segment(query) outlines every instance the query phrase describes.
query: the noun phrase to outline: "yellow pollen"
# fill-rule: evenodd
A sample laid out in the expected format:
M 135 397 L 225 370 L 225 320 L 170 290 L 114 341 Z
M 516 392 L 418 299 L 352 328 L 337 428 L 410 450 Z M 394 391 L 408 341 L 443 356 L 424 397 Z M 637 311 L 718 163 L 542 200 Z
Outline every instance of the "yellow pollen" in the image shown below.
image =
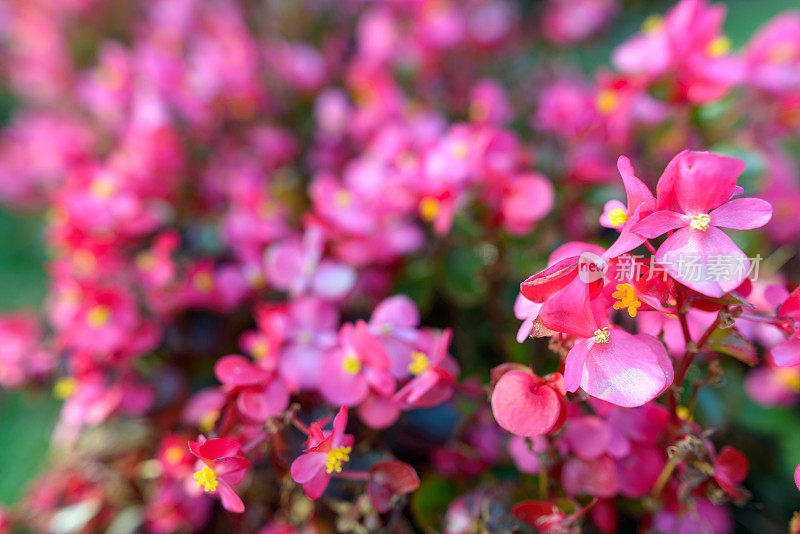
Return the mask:
M 136 264 L 139 269 L 146 272 L 151 271 L 155 268 L 157 263 L 155 255 L 151 252 L 141 252 L 136 258 Z
M 350 447 L 342 446 L 332 450 L 327 453 L 326 462 L 326 472 L 329 474 L 334 472 L 338 473 L 342 471 L 342 464 L 348 462 L 350 458 L 349 454 L 353 449 Z
M 193 278 L 193 284 L 195 288 L 201 293 L 209 293 L 213 290 L 214 286 L 214 281 L 213 276 L 208 271 L 202 271 L 195 274 Z
M 361 369 L 361 362 L 355 353 L 351 353 L 346 355 L 342 362 L 342 366 L 345 371 L 346 372 L 352 375 L 358 374 Z
M 258 360 L 262 359 L 269 355 L 270 349 L 268 344 L 263 340 L 259 340 L 252 346 L 251 353 L 254 358 Z
M 676 408 L 676 413 L 681 420 L 688 421 L 690 422 L 694 420 L 690 413 L 688 408 L 684 406 L 680 406 Z
M 658 14 L 651 14 L 643 21 L 642 26 L 642 30 L 646 33 L 650 34 L 655 33 L 660 30 L 663 26 L 663 17 Z
M 714 39 L 707 45 L 706 50 L 707 55 L 711 57 L 718 57 L 723 55 L 727 53 L 731 50 L 732 45 L 731 41 L 728 37 L 723 35 L 724 36 L 719 36 Z
M 100 328 L 106 325 L 109 321 L 111 317 L 111 311 L 109 307 L 104 305 L 97 305 L 89 310 L 86 315 L 86 321 L 89 326 L 93 328 Z
M 469 153 L 469 148 L 466 142 L 461 141 L 454 144 L 452 148 L 453 154 L 456 158 L 462 160 L 466 159 Z
M 691 216 L 690 228 L 698 230 L 705 231 L 708 229 L 710 222 L 710 216 L 707 214 L 700 214 Z
M 778 368 L 776 371 L 781 382 L 790 390 L 797 393 L 800 393 L 800 372 L 790 368 Z
M 113 181 L 108 178 L 98 178 L 93 180 L 90 186 L 90 193 L 95 197 L 99 199 L 107 199 L 111 197 L 115 191 L 115 187 Z
M 441 205 L 440 201 L 433 197 L 425 197 L 420 201 L 419 208 L 420 215 L 425 222 L 430 222 L 436 219 L 440 211 Z
M 618 94 L 614 91 L 609 89 L 604 89 L 598 93 L 595 100 L 595 104 L 598 111 L 603 114 L 606 115 L 613 113 L 618 108 L 619 102 Z
M 219 416 L 219 411 L 215 410 L 210 410 L 203 415 L 198 424 L 199 429 L 203 432 L 208 432 L 212 430 Z
M 349 207 L 352 202 L 352 196 L 348 191 L 344 190 L 340 190 L 335 193 L 334 200 L 335 205 L 340 208 L 345 208 Z
M 594 332 L 594 343 L 608 343 L 610 339 L 610 327 L 604 327 L 603 329 L 599 329 Z
M 619 299 L 613 304 L 613 308 L 617 310 L 627 309 L 628 314 L 632 317 L 636 317 L 639 308 L 642 304 L 638 299 L 632 285 L 628 283 L 624 283 L 616 285 L 616 291 L 612 294 L 612 298 Z
M 204 491 L 211 492 L 216 490 L 218 483 L 215 472 L 207 466 L 204 466 L 203 468 L 194 473 L 193 477 L 196 481 L 196 487 L 203 487 Z
M 57 379 L 53 388 L 53 395 L 60 400 L 65 400 L 73 395 L 77 387 L 77 382 L 74 378 L 65 376 Z
M 182 461 L 184 457 L 184 448 L 178 445 L 172 445 L 165 450 L 164 457 L 166 462 L 172 465 L 176 465 Z
M 620 226 L 626 223 L 628 219 L 627 213 L 622 209 L 620 208 L 616 208 L 611 210 L 608 214 L 609 220 L 614 227 Z
M 429 360 L 427 356 L 423 353 L 418 351 L 414 351 L 411 355 L 412 360 L 408 367 L 409 372 L 416 376 L 421 374 L 427 370 L 429 366 Z

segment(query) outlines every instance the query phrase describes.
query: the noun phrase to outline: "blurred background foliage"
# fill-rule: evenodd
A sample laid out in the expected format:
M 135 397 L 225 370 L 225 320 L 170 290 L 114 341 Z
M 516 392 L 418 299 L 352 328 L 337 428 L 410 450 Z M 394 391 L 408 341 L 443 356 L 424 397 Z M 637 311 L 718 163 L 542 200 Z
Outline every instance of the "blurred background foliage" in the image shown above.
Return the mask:
M 756 503 L 736 512 L 737 523 L 748 532 L 782 531 L 798 501 L 791 475 L 800 456 L 800 415 L 797 410 L 759 407 L 747 398 L 742 387 L 744 373 L 742 365 L 733 362 L 725 366 L 725 388 L 703 389 L 698 402 L 698 419 L 717 428 L 717 437 L 749 453 L 751 472 L 747 484 L 768 507 Z M 0 479 L 0 503 L 9 504 L 19 499 L 32 477 L 46 464 L 49 439 L 60 406 L 49 391 L 18 393 L 0 392 L 0 442 L 3 446 L 3 475 Z M 0 309 L 36 308 L 43 305 L 46 283 L 42 217 L 0 210 Z M 497 252 L 485 243 L 479 246 L 453 250 L 442 260 L 444 291 L 460 301 L 452 302 L 464 310 L 458 317 L 439 317 L 441 323 L 469 329 L 487 329 L 485 339 L 491 339 L 492 323 L 479 315 L 487 310 L 472 308 L 487 292 L 502 291 L 502 301 L 509 305 L 503 316 L 510 317 L 510 306 L 516 293 L 516 287 L 492 287 L 492 281 L 478 275 Z M 673 2 L 625 0 L 620 16 L 614 21 L 605 37 L 570 51 L 574 58 L 590 72 L 608 63 L 613 48 L 639 29 L 643 20 L 652 13 L 665 11 Z M 728 7 L 726 31 L 736 47 L 744 44 L 757 27 L 779 12 L 800 7 L 798 0 L 725 0 Z M 443 287 L 433 281 L 430 262 L 422 260 L 408 264 L 399 290 L 408 294 L 421 304 L 435 300 L 436 287 Z M 466 368 L 488 368 L 496 362 L 481 362 L 480 347 L 454 347 Z M 512 271 L 531 272 L 542 265 L 530 265 L 531 253 L 515 258 L 515 248 L 512 240 L 506 250 Z M 524 361 L 531 356 L 510 337 L 499 351 L 512 360 Z M 7 95 L 0 94 L 0 124 L 6 123 L 14 104 Z M 446 482 L 439 481 L 440 487 L 420 490 L 419 495 L 447 495 Z M 415 507 L 423 508 L 432 502 L 428 499 L 415 499 Z M 504 330 L 516 330 L 516 321 L 511 325 L 504 325 Z M 469 235 L 469 229 L 462 226 L 459 230 Z M 430 313 L 435 318 L 435 306 Z

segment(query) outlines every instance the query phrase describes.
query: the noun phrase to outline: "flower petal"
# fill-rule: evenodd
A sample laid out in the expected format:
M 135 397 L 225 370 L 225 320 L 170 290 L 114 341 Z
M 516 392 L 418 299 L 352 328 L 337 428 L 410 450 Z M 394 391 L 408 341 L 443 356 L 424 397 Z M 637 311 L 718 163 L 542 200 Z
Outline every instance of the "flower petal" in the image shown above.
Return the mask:
M 546 434 L 551 431 L 560 418 L 562 404 L 562 400 L 554 389 L 545 384 L 542 380 L 525 371 L 513 370 L 505 373 L 498 381 L 493 391 L 491 401 L 492 411 L 497 422 L 501 427 L 516 435 L 523 436 L 533 436 Z
M 771 204 L 764 200 L 756 198 L 738 198 L 727 202 L 709 214 L 711 218 L 710 224 L 714 226 L 742 230 L 753 229 L 761 227 L 765 225 L 771 220 L 773 210 Z
M 687 226 L 687 222 L 682 215 L 673 211 L 664 210 L 654 212 L 642 220 L 630 226 L 630 231 L 646 238 L 656 238 L 671 230 Z

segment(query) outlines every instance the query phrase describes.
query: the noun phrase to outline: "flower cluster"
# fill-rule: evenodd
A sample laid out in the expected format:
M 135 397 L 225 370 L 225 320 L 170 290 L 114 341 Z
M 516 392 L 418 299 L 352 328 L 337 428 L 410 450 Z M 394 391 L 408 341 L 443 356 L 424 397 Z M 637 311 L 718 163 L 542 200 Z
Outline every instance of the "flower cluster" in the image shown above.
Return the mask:
M 800 15 L 780 13 L 738 50 L 723 32 L 725 8 L 704 0 L 680 0 L 664 16 L 653 15 L 590 78 L 577 73 L 570 49 L 599 41 L 623 11 L 617 0 L 548 0 L 535 9 L 518 0 L 470 0 L 245 2 L 237 0 L 11 0 L 0 7 L 0 140 L 0 201 L 10 209 L 42 215 L 48 294 L 39 309 L 0 316 L 0 386 L 51 390 L 62 403 L 53 436 L 54 466 L 35 481 L 17 506 L 0 510 L 0 533 L 16 527 L 48 532 L 229 530 L 291 533 L 429 530 L 454 533 L 532 528 L 546 532 L 574 532 L 587 520 L 604 533 L 634 523 L 657 532 L 726 532 L 732 530 L 731 506 L 749 501 L 747 441 L 731 440 L 723 419 L 709 415 L 716 386 L 741 384 L 753 408 L 780 410 L 800 402 L 800 291 L 793 249 L 800 238 L 800 173 L 791 153 L 800 138 Z M 753 254 L 767 256 L 758 277 Z

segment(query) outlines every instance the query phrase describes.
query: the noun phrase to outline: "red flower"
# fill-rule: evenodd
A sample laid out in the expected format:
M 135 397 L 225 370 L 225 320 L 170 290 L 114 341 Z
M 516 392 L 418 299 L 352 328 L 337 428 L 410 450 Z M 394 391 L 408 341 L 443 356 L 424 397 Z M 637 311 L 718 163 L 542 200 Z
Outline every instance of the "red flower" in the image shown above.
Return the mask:
M 202 434 L 196 442 L 192 441 L 188 442 L 189 449 L 198 459 L 197 465 L 198 469 L 193 476 L 198 487 L 202 487 L 204 491 L 217 494 L 220 498 L 225 509 L 235 513 L 242 513 L 244 509 L 244 503 L 231 487 L 241 482 L 250 464 L 248 460 L 241 455 L 239 442 L 223 438 L 207 440 Z

